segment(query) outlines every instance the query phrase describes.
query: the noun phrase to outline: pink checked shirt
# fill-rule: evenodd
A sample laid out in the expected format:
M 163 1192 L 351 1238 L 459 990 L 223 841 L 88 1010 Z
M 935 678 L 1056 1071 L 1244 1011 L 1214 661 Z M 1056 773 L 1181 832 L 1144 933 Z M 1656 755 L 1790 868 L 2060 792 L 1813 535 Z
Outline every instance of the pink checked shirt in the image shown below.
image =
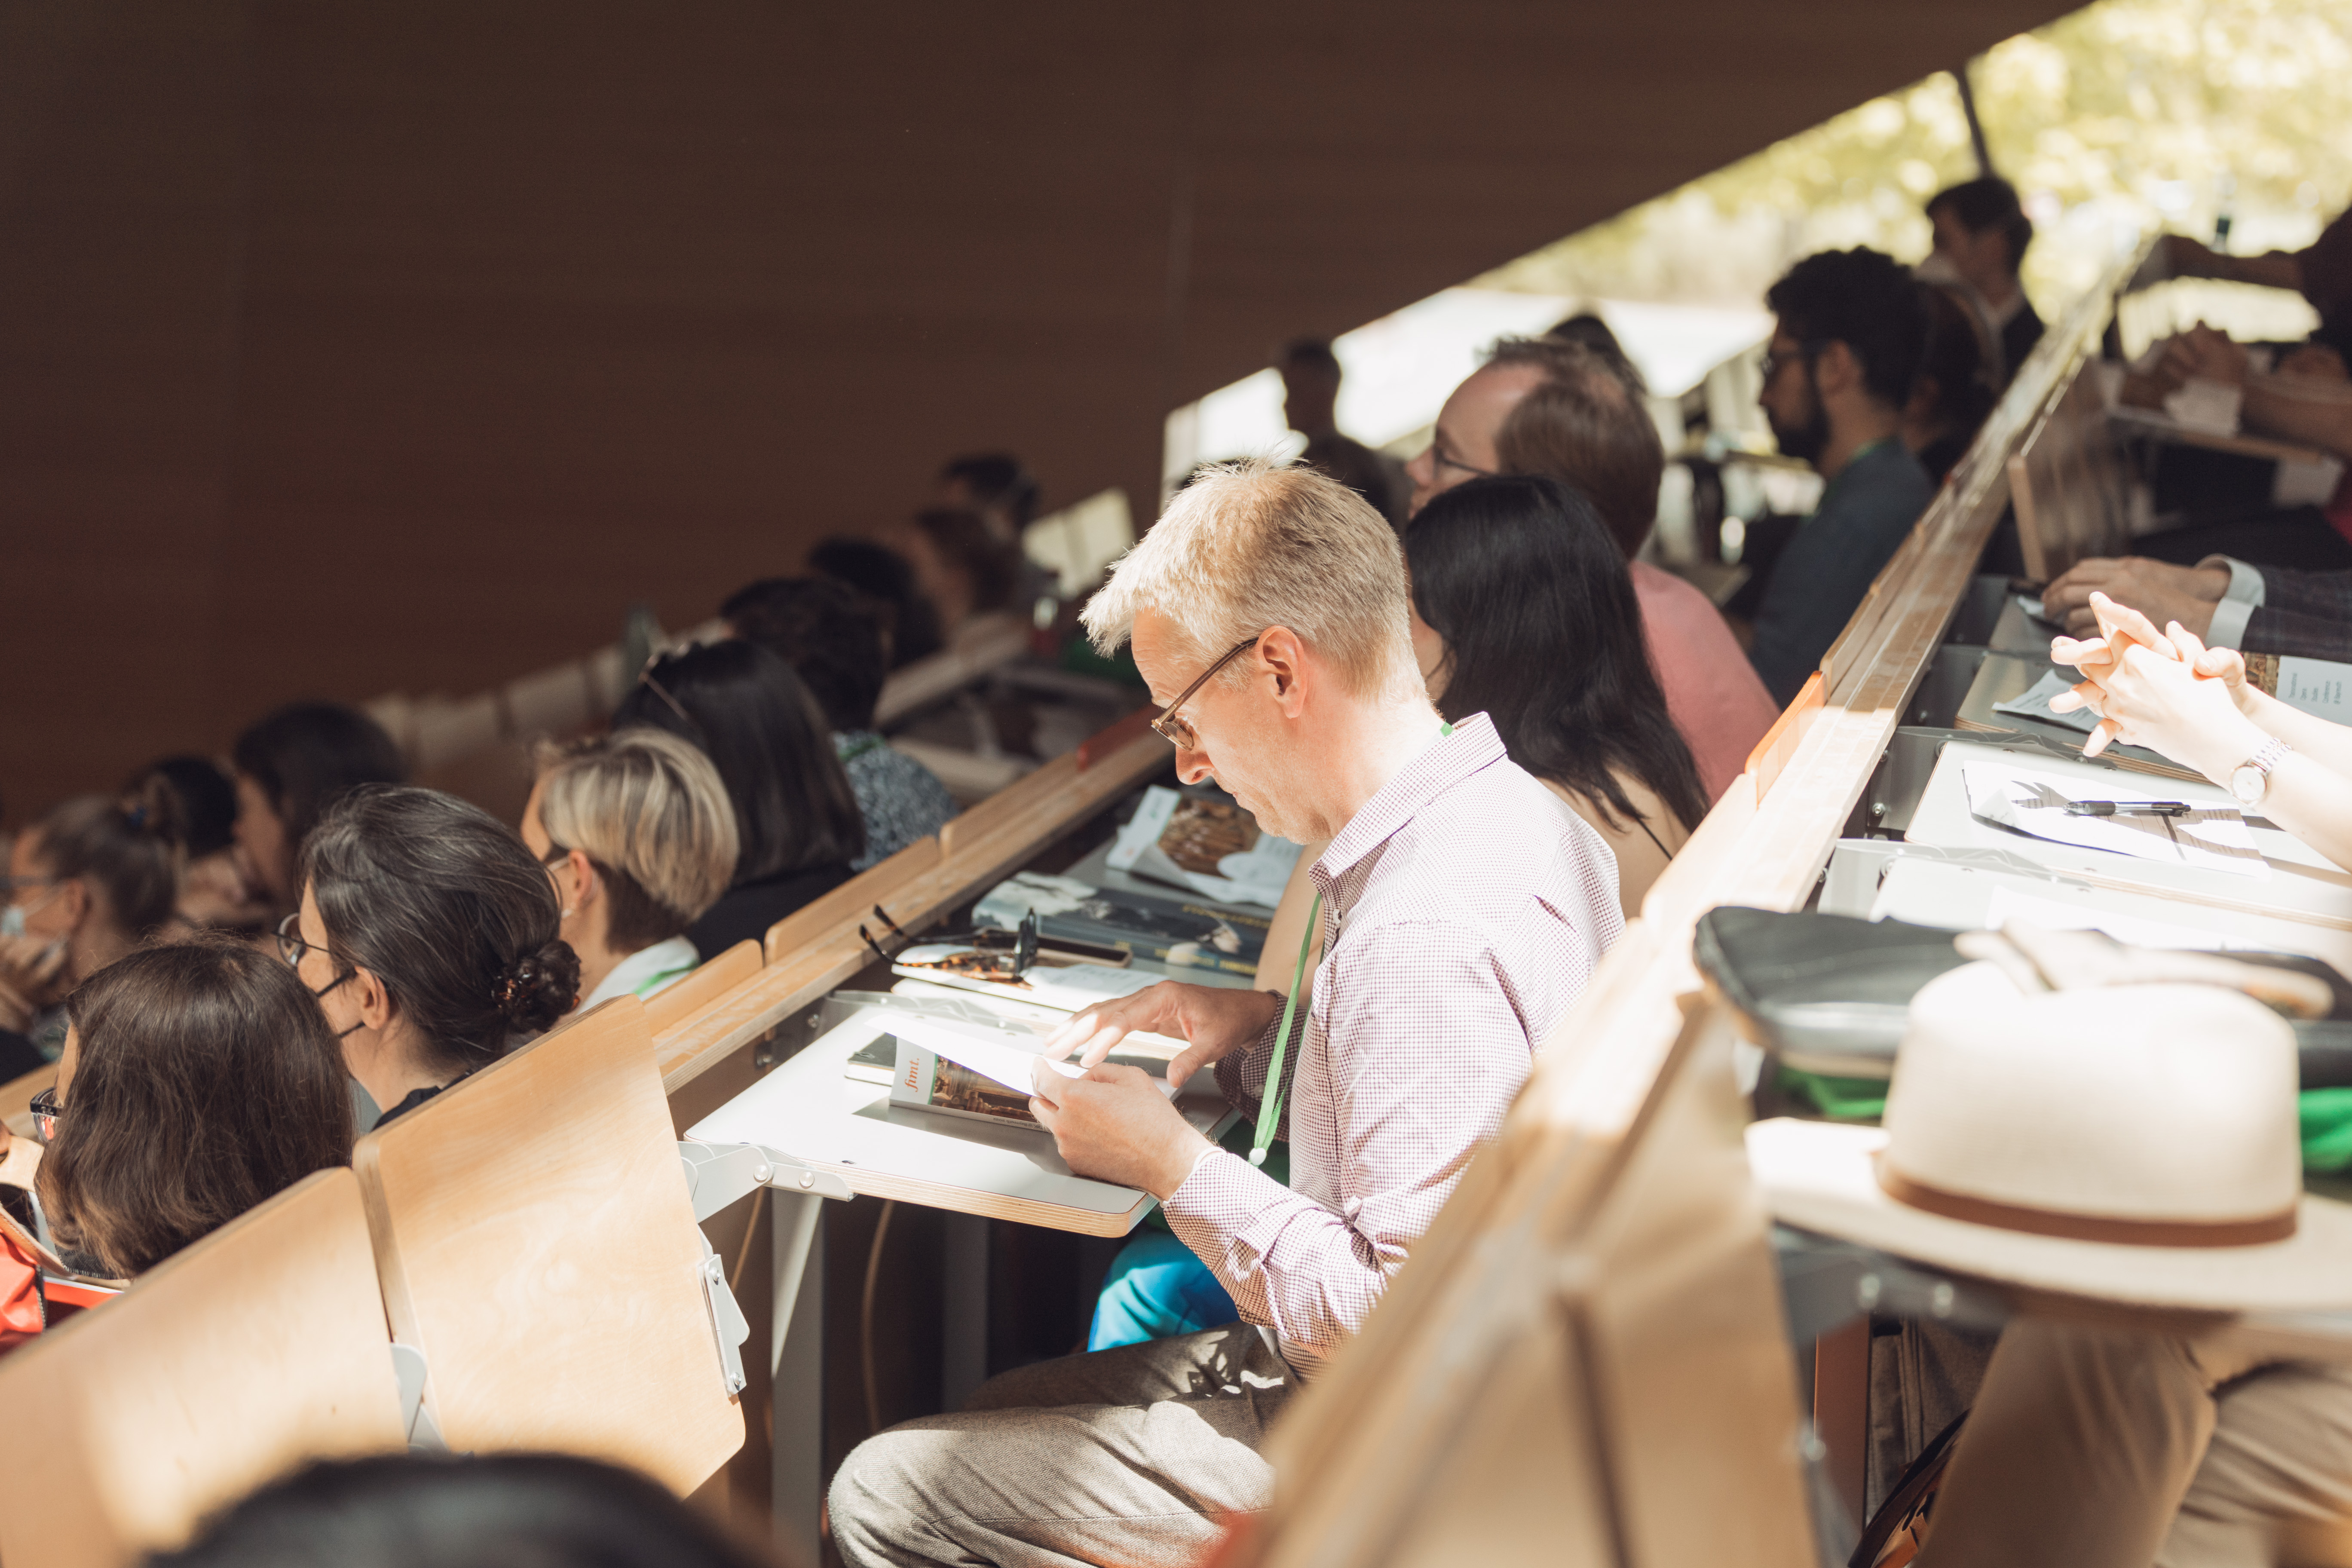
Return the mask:
M 1622 926 L 1613 858 L 1597 835 L 1507 756 L 1483 713 L 1459 723 L 1383 787 L 1337 836 L 1310 872 L 1322 897 L 1325 944 L 1286 1104 L 1292 1186 L 1286 1187 L 1224 1150 L 1204 1155 L 1164 1207 L 1172 1229 L 1214 1272 L 1250 1322 L 1272 1327 L 1293 1370 L 1310 1377 L 1357 1330 L 1484 1142 L 1496 1135 L 1546 1033 L 1566 1013 Z M 1226 1098 L 1255 1116 L 1279 1016 L 1255 1046 L 1216 1065 Z

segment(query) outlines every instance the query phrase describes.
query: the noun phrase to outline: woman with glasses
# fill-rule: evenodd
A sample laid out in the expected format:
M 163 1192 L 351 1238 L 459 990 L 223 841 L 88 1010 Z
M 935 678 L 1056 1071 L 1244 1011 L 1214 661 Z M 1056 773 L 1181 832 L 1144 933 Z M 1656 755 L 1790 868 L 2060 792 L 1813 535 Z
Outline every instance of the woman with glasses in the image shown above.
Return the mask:
M 125 796 L 88 795 L 66 801 L 16 839 L 0 910 L 0 1028 L 27 1033 L 51 1060 L 62 1046 L 65 1023 L 54 1002 L 175 919 L 184 855 L 182 820 L 177 798 L 162 776 L 151 774 Z
M 704 962 L 746 939 L 761 939 L 772 925 L 846 880 L 866 843 L 862 816 L 817 704 L 789 664 L 765 647 L 738 639 L 669 653 L 650 665 L 614 714 L 614 731 L 650 725 L 698 747 L 716 768 L 734 812 L 739 854 L 729 890 L 696 921 L 688 934 Z
M 241 942 L 209 938 L 143 949 L 116 962 L 73 992 L 65 1005 L 70 1022 L 56 1085 L 33 1101 L 36 1127 L 47 1146 L 35 1179 L 43 1209 L 68 1262 L 95 1276 L 134 1277 L 315 1171 L 349 1163 L 354 1129 L 341 1055 L 316 1003 L 285 964 Z
M 352 791 L 329 810 L 302 847 L 299 908 L 279 926 L 280 952 L 319 1003 L 350 1071 L 389 1121 L 420 1104 L 547 1028 L 571 1010 L 578 993 L 579 961 L 560 935 L 560 908 L 548 872 L 512 831 L 478 808 L 438 792 L 410 786 L 367 785 Z
M 562 905 L 562 936 L 578 956 L 582 1011 L 619 994 L 654 995 L 692 972 L 701 960 L 686 931 L 728 889 L 739 854 L 733 811 L 716 769 L 702 752 L 673 735 L 644 726 L 541 749 L 539 777 L 524 811 L 520 837 L 547 868 Z

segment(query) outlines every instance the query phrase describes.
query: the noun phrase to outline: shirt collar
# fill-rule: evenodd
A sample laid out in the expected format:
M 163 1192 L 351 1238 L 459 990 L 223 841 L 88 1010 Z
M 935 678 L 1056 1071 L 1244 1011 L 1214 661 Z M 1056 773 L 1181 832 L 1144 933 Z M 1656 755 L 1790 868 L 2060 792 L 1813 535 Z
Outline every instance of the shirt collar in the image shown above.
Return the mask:
M 1408 824 L 1416 814 L 1449 787 L 1506 757 L 1506 750 L 1489 718 L 1483 711 L 1457 722 L 1379 790 L 1339 833 L 1312 869 L 1319 888 L 1328 892 L 1330 884 Z
M 679 935 L 653 944 L 622 959 L 592 993 L 580 1000 L 579 1012 L 616 996 L 640 993 L 640 987 L 675 973 L 695 967 L 698 954 L 690 940 Z

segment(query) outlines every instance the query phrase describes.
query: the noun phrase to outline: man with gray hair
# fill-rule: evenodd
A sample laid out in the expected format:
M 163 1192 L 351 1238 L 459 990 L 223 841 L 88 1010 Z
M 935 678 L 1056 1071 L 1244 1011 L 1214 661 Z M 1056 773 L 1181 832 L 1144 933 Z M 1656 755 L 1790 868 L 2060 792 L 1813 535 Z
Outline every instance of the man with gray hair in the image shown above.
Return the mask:
M 1287 954 L 1268 954 L 1264 977 L 1289 994 L 1166 984 L 1078 1015 L 1050 1044 L 1088 1068 L 1075 1079 L 1039 1066 L 1032 1107 L 1075 1172 L 1147 1190 L 1240 1308 L 1244 1323 L 1041 1363 L 991 1379 L 961 1414 L 912 1421 L 860 1445 L 835 1477 L 829 1503 L 835 1542 L 848 1564 L 1188 1563 L 1216 1536 L 1222 1516 L 1268 1507 L 1274 1477 L 1258 1447 L 1290 1392 L 1346 1346 L 1502 1118 L 1542 1044 L 1622 929 L 1613 858 L 1599 837 L 1514 763 L 1485 714 L 1447 726 L 1427 699 L 1412 650 L 1408 591 L 1396 538 L 1362 498 L 1315 471 L 1249 462 L 1210 471 L 1188 486 L 1085 610 L 1088 631 L 1106 653 L 1129 639 L 1186 783 L 1214 777 L 1274 834 L 1330 844 L 1311 869 L 1325 952 L 1307 985 Z M 1256 1125 L 1252 1159 L 1226 1152 L 1192 1130 L 1144 1071 L 1103 1062 L 1117 1039 L 1141 1028 L 1184 1037 L 1169 1082 L 1213 1064 L 1218 1089 Z M 1265 1175 L 1256 1159 L 1287 1122 L 1292 1186 Z

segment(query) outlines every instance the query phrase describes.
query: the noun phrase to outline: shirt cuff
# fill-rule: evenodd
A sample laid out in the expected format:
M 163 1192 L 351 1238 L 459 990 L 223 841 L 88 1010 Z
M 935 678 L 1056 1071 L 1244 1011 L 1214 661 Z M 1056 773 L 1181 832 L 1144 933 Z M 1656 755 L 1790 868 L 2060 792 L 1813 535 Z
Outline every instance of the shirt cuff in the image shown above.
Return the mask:
M 2195 569 L 2227 569 L 2231 581 L 2222 598 L 2222 604 L 2243 604 L 2250 608 L 2263 606 L 2266 597 L 2266 582 L 2261 571 L 2244 562 L 2221 554 L 2213 554 L 2201 559 Z

